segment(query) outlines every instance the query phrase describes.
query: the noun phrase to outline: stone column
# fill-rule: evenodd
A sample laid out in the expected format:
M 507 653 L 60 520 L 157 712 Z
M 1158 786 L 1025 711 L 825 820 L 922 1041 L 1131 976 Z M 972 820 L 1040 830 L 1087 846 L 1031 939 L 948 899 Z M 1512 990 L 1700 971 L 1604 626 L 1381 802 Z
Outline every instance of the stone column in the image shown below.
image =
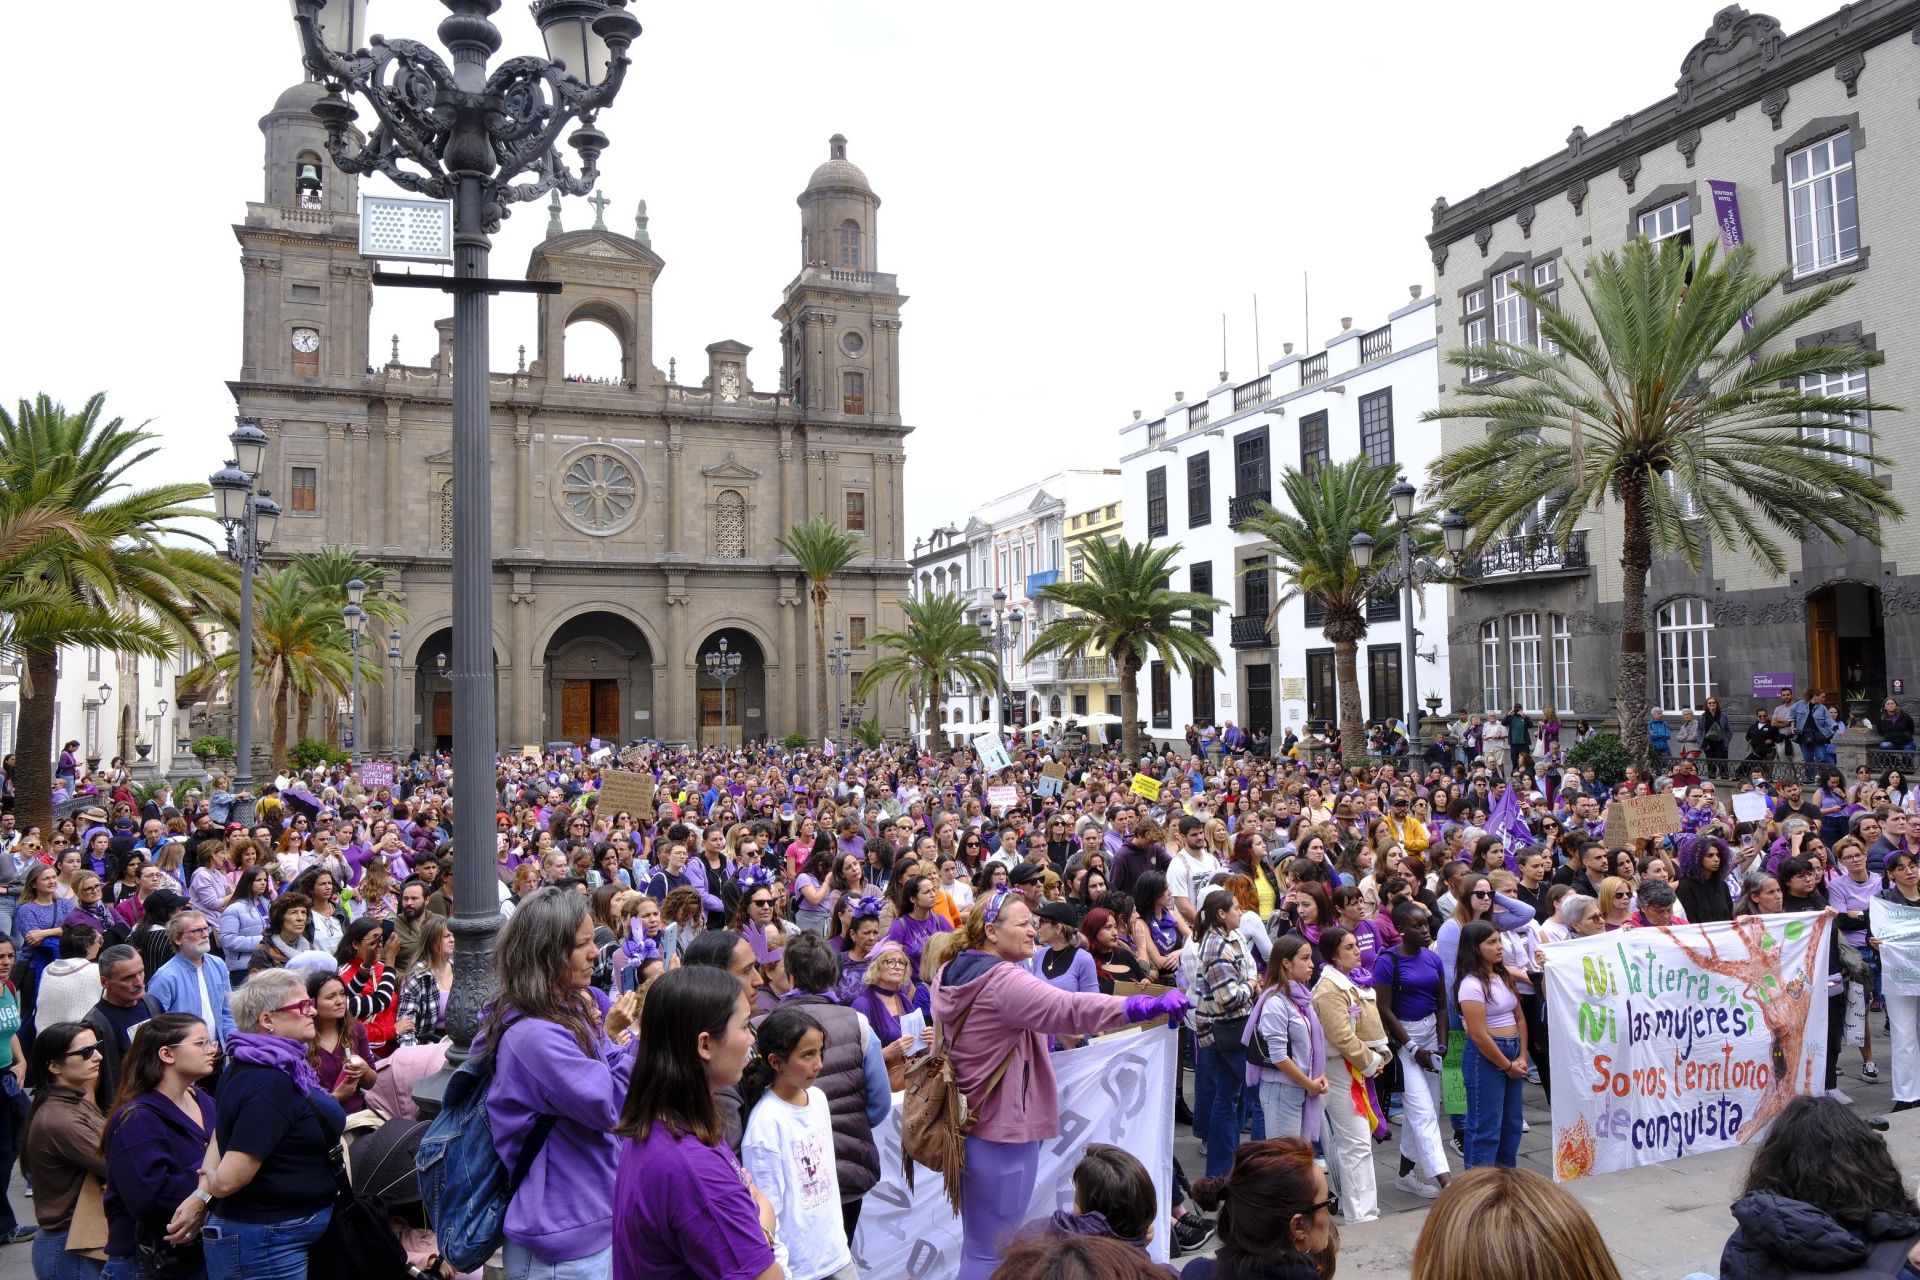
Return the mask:
M 686 486 L 684 448 L 680 423 L 669 421 L 666 447 L 668 458 L 668 503 L 667 554 L 676 558 L 684 554 L 685 539 L 684 528 Z
M 394 407 L 390 404 L 384 427 L 385 459 L 385 506 L 383 517 L 385 550 L 395 552 L 399 551 L 401 534 L 401 499 L 400 478 L 402 466 L 399 416 Z
M 348 544 L 350 513 L 343 508 L 351 501 L 353 479 L 348 470 L 346 448 L 348 425 L 343 422 L 328 422 L 326 426 L 327 440 L 326 475 L 322 483 L 324 498 L 323 526 L 328 543 L 343 545 Z
M 776 485 L 778 501 L 778 525 L 775 537 L 785 536 L 794 523 L 791 511 L 793 458 L 792 428 L 783 423 L 780 428 L 778 455 L 779 462 L 776 475 Z M 772 550 L 777 551 L 777 544 Z
M 885 346 L 886 350 L 889 411 L 897 416 L 901 412 L 900 401 L 898 346 L 898 333 L 901 323 L 896 319 L 890 319 L 885 322 L 884 328 L 887 338 Z
M 686 710 L 688 684 L 691 678 L 684 659 L 686 643 L 686 609 L 691 597 L 685 593 L 684 580 L 669 577 L 664 603 L 667 607 L 667 653 L 663 657 L 665 690 L 656 689 L 656 714 L 664 714 L 664 721 L 654 731 L 664 741 L 690 741 L 693 737 Z
M 776 586 L 776 603 L 780 611 L 780 662 L 769 667 L 780 671 L 780 696 L 778 705 L 782 723 L 778 737 L 795 730 L 799 716 L 800 691 L 798 678 L 799 628 L 799 607 L 804 602 L 791 596 L 791 580 Z
M 512 550 L 517 553 L 526 553 L 529 548 L 529 533 L 531 502 L 531 486 L 530 453 L 531 435 L 528 410 L 516 407 L 514 411 L 514 493 Z
M 367 422 L 350 423 L 348 482 L 350 487 L 350 506 L 349 545 L 363 548 L 371 544 L 367 528 L 368 498 L 366 488 L 371 479 L 370 428 Z
M 509 744 L 539 740 L 533 731 L 532 708 L 534 656 L 531 651 L 533 622 L 533 609 L 536 599 L 532 570 L 515 569 L 508 598 L 511 611 L 509 661 L 513 664 L 508 739 Z

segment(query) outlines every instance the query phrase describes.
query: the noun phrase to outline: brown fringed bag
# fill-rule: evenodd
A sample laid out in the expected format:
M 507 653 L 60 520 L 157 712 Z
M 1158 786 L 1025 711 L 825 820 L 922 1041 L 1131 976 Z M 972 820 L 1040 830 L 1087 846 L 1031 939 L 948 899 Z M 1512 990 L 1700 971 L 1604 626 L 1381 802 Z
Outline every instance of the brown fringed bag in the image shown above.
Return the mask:
M 907 1069 L 901 1122 L 902 1166 L 908 1185 L 912 1189 L 915 1162 L 943 1175 L 948 1201 L 957 1215 L 960 1211 L 962 1176 L 965 1158 L 964 1143 L 973 1126 L 978 1105 L 984 1104 L 1001 1082 L 1016 1051 L 1012 1049 L 983 1084 L 971 1106 L 955 1080 L 942 1023 L 934 1019 L 934 1044 L 927 1056 Z M 967 1015 L 963 1013 L 952 1029 L 956 1037 L 964 1025 Z

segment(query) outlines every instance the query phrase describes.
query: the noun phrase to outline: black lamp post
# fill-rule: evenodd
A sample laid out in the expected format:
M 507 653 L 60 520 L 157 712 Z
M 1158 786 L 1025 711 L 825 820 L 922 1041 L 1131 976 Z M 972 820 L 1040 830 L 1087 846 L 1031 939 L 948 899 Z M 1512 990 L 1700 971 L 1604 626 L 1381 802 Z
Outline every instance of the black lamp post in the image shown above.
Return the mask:
M 349 747 L 353 760 L 357 762 L 366 758 L 362 739 L 361 716 L 360 645 L 368 616 L 362 605 L 367 585 L 357 577 L 346 584 L 347 603 L 343 610 L 343 619 L 349 634 L 352 653 L 352 689 L 349 713 Z
M 266 490 L 254 491 L 264 467 L 264 453 L 270 439 L 253 419 L 244 419 L 228 437 L 235 457 L 210 478 L 217 518 L 227 533 L 227 553 L 241 568 L 238 658 L 235 792 L 246 798 L 252 791 L 253 671 L 253 581 L 261 563 L 260 552 L 272 541 L 281 509 Z M 251 799 L 242 799 L 244 810 L 233 820 L 251 822 Z
M 1353 564 L 1363 575 L 1373 571 L 1381 584 L 1401 588 L 1405 643 L 1404 674 L 1410 758 L 1421 751 L 1416 663 L 1417 634 L 1414 623 L 1414 596 L 1416 588 L 1428 582 L 1450 578 L 1466 542 L 1468 523 L 1457 511 L 1449 511 L 1439 522 L 1450 561 L 1417 555 L 1413 532 L 1417 489 L 1402 477 L 1390 490 L 1395 524 L 1398 564 L 1384 565 L 1374 572 L 1375 540 L 1364 532 L 1354 534 L 1349 543 Z

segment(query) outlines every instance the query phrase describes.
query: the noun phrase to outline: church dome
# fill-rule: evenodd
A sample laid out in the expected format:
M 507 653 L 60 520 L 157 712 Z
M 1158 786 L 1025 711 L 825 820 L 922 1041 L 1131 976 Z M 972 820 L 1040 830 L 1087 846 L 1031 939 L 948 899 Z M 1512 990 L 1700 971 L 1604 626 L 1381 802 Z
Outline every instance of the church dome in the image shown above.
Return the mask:
M 872 189 L 865 174 L 857 165 L 846 159 L 846 137 L 836 133 L 830 140 L 830 158 L 814 170 L 807 185 L 807 191 L 835 188 L 849 188 L 870 193 Z
M 289 112 L 310 114 L 312 106 L 327 96 L 325 86 L 317 82 L 307 81 L 292 86 L 283 92 L 274 104 L 272 113 Z

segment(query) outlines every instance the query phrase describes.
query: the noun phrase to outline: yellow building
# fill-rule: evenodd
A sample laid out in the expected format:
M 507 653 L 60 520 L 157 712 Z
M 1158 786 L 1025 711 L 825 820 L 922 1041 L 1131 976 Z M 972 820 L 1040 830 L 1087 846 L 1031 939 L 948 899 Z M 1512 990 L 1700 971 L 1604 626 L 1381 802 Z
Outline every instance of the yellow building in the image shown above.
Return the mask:
M 1069 695 L 1068 714 L 1078 717 L 1105 712 L 1118 716 L 1120 712 L 1120 689 L 1113 660 L 1109 657 L 1062 659 Z M 1112 541 L 1122 535 L 1122 503 L 1115 501 L 1068 515 L 1065 536 L 1066 573 L 1070 581 L 1082 581 L 1086 573 L 1084 548 L 1090 540 Z

